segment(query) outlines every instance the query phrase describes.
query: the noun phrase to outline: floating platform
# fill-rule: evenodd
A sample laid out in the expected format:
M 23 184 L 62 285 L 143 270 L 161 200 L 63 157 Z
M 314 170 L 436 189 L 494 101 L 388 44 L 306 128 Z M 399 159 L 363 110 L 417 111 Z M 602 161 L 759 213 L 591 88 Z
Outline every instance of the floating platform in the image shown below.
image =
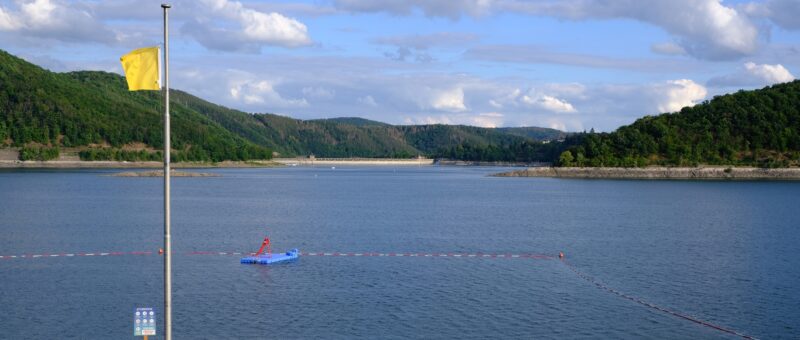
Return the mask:
M 250 256 L 241 258 L 240 263 L 247 264 L 270 264 L 295 260 L 299 258 L 299 250 L 296 248 L 284 253 L 269 253 L 256 256 Z

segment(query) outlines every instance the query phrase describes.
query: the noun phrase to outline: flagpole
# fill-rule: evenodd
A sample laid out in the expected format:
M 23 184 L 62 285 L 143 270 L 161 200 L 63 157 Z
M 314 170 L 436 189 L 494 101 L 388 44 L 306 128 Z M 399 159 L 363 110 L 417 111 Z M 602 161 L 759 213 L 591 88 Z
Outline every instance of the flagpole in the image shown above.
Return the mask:
M 168 31 L 168 10 L 172 7 L 168 4 L 162 4 L 164 23 L 164 106 L 165 110 L 164 115 L 164 213 L 164 248 L 165 252 L 164 263 L 164 306 L 165 340 L 172 340 L 172 335 L 171 328 L 172 324 L 171 287 L 171 247 L 170 224 L 170 136 L 169 93 L 169 66 Z

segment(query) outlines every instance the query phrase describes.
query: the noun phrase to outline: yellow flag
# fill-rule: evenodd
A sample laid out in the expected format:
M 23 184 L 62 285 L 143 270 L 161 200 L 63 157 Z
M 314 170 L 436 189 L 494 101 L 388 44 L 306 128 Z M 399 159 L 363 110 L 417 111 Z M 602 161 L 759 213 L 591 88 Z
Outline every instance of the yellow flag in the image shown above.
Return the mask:
M 147 47 L 134 50 L 120 58 L 127 80 L 129 91 L 146 90 L 160 90 L 160 68 L 159 47 Z

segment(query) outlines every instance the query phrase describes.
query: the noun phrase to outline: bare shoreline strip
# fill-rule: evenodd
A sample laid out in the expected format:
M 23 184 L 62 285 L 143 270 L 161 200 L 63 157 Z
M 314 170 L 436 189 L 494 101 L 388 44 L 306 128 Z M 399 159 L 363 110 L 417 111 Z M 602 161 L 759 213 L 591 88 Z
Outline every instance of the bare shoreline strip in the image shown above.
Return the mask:
M 681 179 L 704 180 L 800 180 L 800 168 L 764 168 L 742 167 L 713 167 L 656 167 L 634 168 L 598 167 L 537 167 L 491 175 L 498 177 L 544 177 L 567 178 L 600 179 Z
M 284 165 L 297 166 L 313 166 L 317 165 L 321 166 L 342 165 L 359 165 L 382 166 L 414 166 L 431 165 L 434 163 L 434 159 L 424 158 L 400 159 L 386 158 L 317 158 L 313 159 L 309 158 L 274 158 L 273 161 Z

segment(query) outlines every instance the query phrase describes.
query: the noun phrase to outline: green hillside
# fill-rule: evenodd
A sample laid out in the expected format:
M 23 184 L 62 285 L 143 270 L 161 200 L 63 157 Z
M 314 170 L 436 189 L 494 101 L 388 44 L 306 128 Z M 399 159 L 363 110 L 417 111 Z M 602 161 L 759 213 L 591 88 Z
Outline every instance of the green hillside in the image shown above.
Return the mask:
M 493 129 L 464 126 L 435 125 L 397 126 L 355 117 L 309 120 L 299 120 L 271 114 L 252 114 L 230 109 L 201 99 L 182 91 L 172 89 L 171 94 L 173 159 L 208 161 L 259 159 L 269 158 L 274 150 L 282 156 L 290 156 L 314 154 L 319 157 L 412 157 L 418 155 L 439 156 L 442 151 L 465 144 L 478 146 L 507 145 L 562 138 L 564 133 L 556 130 L 535 128 Z M 112 73 L 88 71 L 65 73 L 50 72 L 0 50 L 0 146 L 25 147 L 23 159 L 51 158 L 58 153 L 51 149 L 62 147 L 76 147 L 84 150 L 81 154 L 82 159 L 155 160 L 161 157 L 159 149 L 163 148 L 162 93 L 154 91 L 128 92 L 123 77 Z
M 270 158 L 273 150 L 284 156 L 313 155 L 320 157 L 412 157 L 418 155 L 476 161 L 549 161 L 572 166 L 635 166 L 658 165 L 682 166 L 701 164 L 774 166 L 800 166 L 800 80 L 753 91 L 744 91 L 717 97 L 700 105 L 684 108 L 680 112 L 644 117 L 611 133 L 588 133 L 568 135 L 558 130 L 532 127 L 495 129 L 452 125 L 425 125 L 397 126 L 355 117 L 309 120 L 299 120 L 271 114 L 250 114 L 214 104 L 178 90 L 172 90 L 172 117 L 173 159 L 178 160 L 210 161 L 260 159 Z M 162 93 L 154 91 L 128 92 L 123 76 L 102 72 L 53 73 L 0 50 L 0 147 L 21 147 L 20 158 L 25 159 L 51 159 L 58 156 L 58 147 L 80 148 L 82 159 L 156 160 L 161 158 L 162 138 Z
M 574 145 L 559 157 L 562 165 L 593 166 L 637 166 L 656 165 L 685 166 L 702 164 L 717 165 L 747 165 L 769 167 L 800 166 L 800 79 L 753 91 L 743 91 L 718 97 L 693 107 L 685 107 L 679 112 L 644 117 L 611 133 L 586 134 L 570 137 Z
M 128 92 L 122 77 L 115 74 L 100 72 L 53 73 L 1 51 L 0 53 L 0 145 L 23 146 L 34 144 L 52 147 L 105 146 L 101 151 L 88 154 L 90 158 L 109 158 L 109 150 L 119 151 L 128 144 L 143 143 L 151 149 L 163 148 L 162 100 L 161 93 L 152 91 Z M 175 160 L 206 160 L 211 161 L 257 159 L 271 158 L 271 149 L 258 145 L 228 130 L 208 117 L 193 110 L 175 101 L 172 107 L 172 145 Z M 142 158 L 161 158 L 158 151 L 140 150 L 145 154 Z

